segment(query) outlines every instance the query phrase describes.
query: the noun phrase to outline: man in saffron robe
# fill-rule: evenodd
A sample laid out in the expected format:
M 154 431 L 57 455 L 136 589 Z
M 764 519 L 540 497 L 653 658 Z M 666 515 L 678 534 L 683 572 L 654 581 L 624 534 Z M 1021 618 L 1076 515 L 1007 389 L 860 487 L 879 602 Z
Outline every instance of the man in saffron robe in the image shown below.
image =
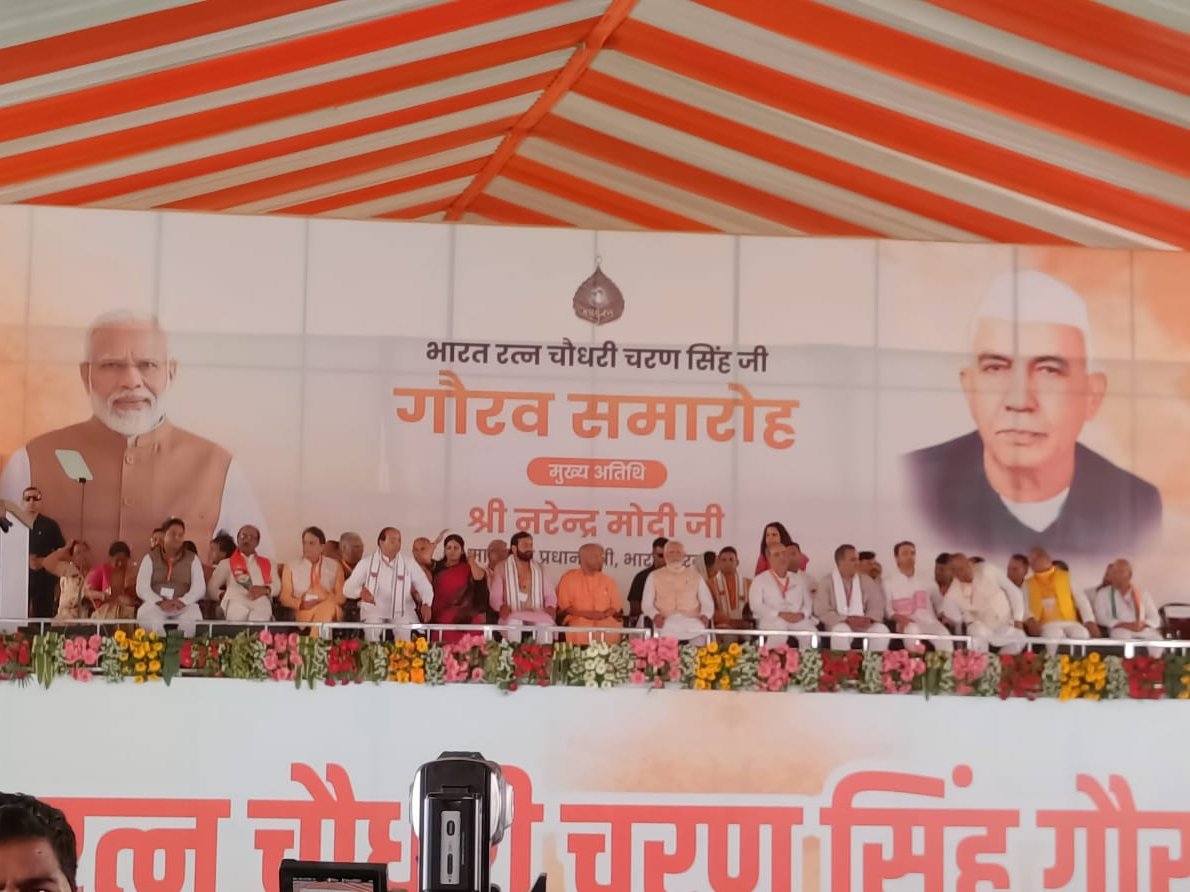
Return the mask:
M 622 628 L 622 601 L 616 582 L 604 572 L 604 549 L 596 543 L 587 543 L 579 548 L 579 567 L 564 573 L 557 586 L 558 609 L 562 624 L 567 626 Z M 567 641 L 572 644 L 585 644 L 590 641 L 591 633 L 567 633 Z M 621 636 L 617 634 L 604 634 L 597 637 L 608 643 L 617 643 Z

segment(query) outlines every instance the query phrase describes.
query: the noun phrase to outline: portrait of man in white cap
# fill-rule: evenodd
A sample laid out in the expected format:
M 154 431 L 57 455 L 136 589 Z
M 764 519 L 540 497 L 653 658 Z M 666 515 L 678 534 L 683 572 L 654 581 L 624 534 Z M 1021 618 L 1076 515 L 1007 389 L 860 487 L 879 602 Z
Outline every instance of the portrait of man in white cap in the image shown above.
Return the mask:
M 247 524 L 259 528 L 262 543 L 271 542 L 259 503 L 240 467 L 224 447 L 170 423 L 166 413 L 177 370 L 167 335 L 155 318 L 120 310 L 97 318 L 86 333 L 79 375 L 93 409 L 90 419 L 36 436 L 8 459 L 0 473 L 0 498 L 12 499 L 32 484 L 44 494 L 43 509 L 72 534 L 81 528 L 82 538 L 105 550 L 115 540 L 145 548 L 154 529 L 167 517 L 182 517 L 193 540 L 206 544 L 219 529 L 235 530 Z M 57 450 L 78 450 L 95 478 L 86 484 L 85 511 L 80 502 L 79 484 L 66 476 L 55 454 Z
M 1107 376 L 1096 368 L 1086 302 L 1072 287 L 1038 270 L 997 277 L 980 305 L 971 330 L 970 359 L 959 376 L 976 431 L 906 455 L 914 495 L 929 522 L 957 546 L 1009 552 L 1038 544 L 1063 555 L 1129 552 L 1161 528 L 1162 504 L 1158 489 L 1077 441 L 1085 425 L 1097 415 L 1107 388 Z

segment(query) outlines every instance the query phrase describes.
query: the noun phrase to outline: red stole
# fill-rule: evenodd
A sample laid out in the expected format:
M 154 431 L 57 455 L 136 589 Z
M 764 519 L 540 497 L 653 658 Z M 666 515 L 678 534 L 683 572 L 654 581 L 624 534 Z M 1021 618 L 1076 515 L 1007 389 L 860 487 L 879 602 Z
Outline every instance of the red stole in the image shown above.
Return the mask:
M 252 583 L 246 556 L 237 548 L 229 558 L 230 566 L 233 577 L 241 586 L 250 587 Z M 271 564 L 269 560 L 258 555 L 254 555 L 261 570 L 264 585 L 271 585 Z

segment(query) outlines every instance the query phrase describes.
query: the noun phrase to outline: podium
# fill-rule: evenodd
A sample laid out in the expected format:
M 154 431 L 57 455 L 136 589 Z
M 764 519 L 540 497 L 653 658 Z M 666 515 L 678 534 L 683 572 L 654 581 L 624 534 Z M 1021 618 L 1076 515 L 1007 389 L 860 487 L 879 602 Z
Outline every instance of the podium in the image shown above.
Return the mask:
M 28 617 L 29 547 L 29 529 L 13 513 L 4 514 L 10 525 L 8 531 L 0 534 L 0 633 L 11 632 L 24 625 Z

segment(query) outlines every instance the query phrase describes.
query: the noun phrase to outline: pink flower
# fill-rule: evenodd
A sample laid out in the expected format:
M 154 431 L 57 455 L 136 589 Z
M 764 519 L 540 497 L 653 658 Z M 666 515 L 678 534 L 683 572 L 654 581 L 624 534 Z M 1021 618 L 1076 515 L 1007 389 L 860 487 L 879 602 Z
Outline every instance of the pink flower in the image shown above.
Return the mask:
M 291 649 L 297 649 L 300 639 L 298 633 L 294 632 L 291 632 L 288 637 L 289 645 Z
M 769 691 L 781 691 L 785 686 L 785 684 L 779 676 L 773 675 L 767 681 L 766 686 Z
M 282 667 L 277 669 L 273 674 L 274 679 L 283 681 L 288 680 L 292 680 L 292 674 L 290 670 Z
M 97 650 L 93 649 L 88 649 L 82 653 L 82 659 L 86 666 L 92 666 L 96 665 L 99 659 L 99 654 Z
M 769 659 L 762 659 L 759 663 L 757 669 L 757 674 L 760 679 L 768 679 L 772 673 L 771 663 Z
M 100 649 L 102 642 L 100 634 L 92 634 L 88 640 L 88 646 L 90 649 L 98 651 Z
M 800 651 L 796 649 L 789 649 L 789 651 L 786 655 L 786 667 L 789 673 L 795 673 L 798 669 L 800 658 Z
M 266 628 L 259 633 L 259 640 L 267 646 L 271 645 L 273 642 L 273 636 L 269 630 Z
M 271 652 L 267 652 L 264 657 L 263 666 L 267 671 L 271 672 L 277 669 L 278 663 L 275 653 Z
M 643 685 L 646 681 L 646 677 L 642 671 L 636 670 L 630 676 L 630 683 L 634 685 Z
M 92 680 L 93 676 L 89 670 L 80 668 L 72 669 L 72 677 L 81 682 L 88 682 Z
M 303 663 L 303 658 L 297 653 L 291 653 L 289 660 L 291 666 L 296 667 L 300 667 Z
M 63 657 L 66 662 L 73 662 L 78 659 L 76 649 L 73 640 L 68 639 L 63 642 Z
M 484 669 L 476 667 L 471 673 L 470 677 L 472 681 L 482 681 L 484 678 Z
M 286 652 L 288 645 L 288 638 L 284 635 L 280 634 L 275 636 L 273 642 L 273 648 L 277 654 L 282 654 Z
M 673 665 L 670 669 L 668 675 L 668 680 L 672 682 L 677 682 L 681 680 L 681 671 L 679 666 Z

